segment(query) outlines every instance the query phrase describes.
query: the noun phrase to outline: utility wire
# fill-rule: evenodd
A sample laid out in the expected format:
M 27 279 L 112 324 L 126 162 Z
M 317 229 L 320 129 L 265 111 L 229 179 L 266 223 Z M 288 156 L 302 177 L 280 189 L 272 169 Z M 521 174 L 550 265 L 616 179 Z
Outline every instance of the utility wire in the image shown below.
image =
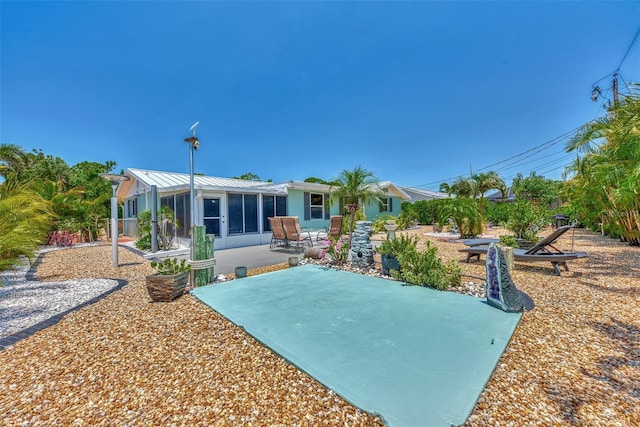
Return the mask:
M 640 34 L 640 28 L 639 28 L 634 37 L 618 66 L 616 70 L 617 72 L 621 67 L 622 65 L 630 51 L 635 42 Z

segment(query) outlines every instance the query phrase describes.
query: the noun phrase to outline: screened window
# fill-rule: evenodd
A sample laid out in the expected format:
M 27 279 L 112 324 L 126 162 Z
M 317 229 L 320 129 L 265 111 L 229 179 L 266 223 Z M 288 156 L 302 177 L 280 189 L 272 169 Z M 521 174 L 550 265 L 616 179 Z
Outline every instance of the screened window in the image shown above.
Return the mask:
M 262 205 L 263 223 L 264 231 L 271 231 L 270 224 L 268 220 L 269 217 L 280 216 L 287 216 L 287 200 L 286 196 L 263 195 L 262 200 Z
M 229 234 L 240 234 L 258 232 L 258 198 L 256 194 L 248 194 L 228 193 L 228 220 Z
M 183 237 L 188 237 L 191 228 L 189 208 L 190 210 L 189 193 L 188 193 L 164 197 L 161 198 L 161 206 L 168 206 L 174 213 L 179 226 L 177 230 L 177 235 Z

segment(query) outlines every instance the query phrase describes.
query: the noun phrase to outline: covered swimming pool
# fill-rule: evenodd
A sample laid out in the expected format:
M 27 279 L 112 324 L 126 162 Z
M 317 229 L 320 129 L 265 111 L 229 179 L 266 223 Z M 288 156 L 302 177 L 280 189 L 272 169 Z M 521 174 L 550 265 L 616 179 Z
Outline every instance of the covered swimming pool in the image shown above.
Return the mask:
M 484 300 L 460 294 L 407 285 L 394 281 L 311 265 L 303 266 L 193 289 L 192 294 L 234 323 L 242 327 L 251 335 L 278 354 L 361 409 L 382 416 L 389 426 L 447 426 L 464 424 L 494 369 L 521 317 L 521 313 L 506 313 L 490 306 Z

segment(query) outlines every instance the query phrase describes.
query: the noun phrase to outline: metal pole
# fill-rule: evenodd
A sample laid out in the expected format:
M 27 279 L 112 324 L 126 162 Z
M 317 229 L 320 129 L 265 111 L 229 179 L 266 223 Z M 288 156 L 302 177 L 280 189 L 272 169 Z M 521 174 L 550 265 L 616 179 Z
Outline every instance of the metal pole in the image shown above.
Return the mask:
M 194 198 L 194 170 L 193 149 L 193 145 L 191 142 L 190 147 L 190 222 L 191 222 L 190 226 L 193 227 L 195 224 Z M 195 135 L 195 130 L 194 133 Z
M 116 195 L 117 183 L 114 185 L 112 184 L 113 191 L 111 201 L 111 227 L 112 249 L 112 267 L 117 268 L 118 266 L 118 228 L 117 219 L 118 215 L 117 204 L 117 199 Z
M 157 239 L 158 241 L 158 235 L 157 231 L 158 227 L 157 208 L 157 186 L 152 184 L 151 189 L 151 197 L 152 201 L 151 210 L 152 215 L 151 224 L 152 229 L 151 232 L 151 252 L 153 253 L 157 252 L 158 248 Z

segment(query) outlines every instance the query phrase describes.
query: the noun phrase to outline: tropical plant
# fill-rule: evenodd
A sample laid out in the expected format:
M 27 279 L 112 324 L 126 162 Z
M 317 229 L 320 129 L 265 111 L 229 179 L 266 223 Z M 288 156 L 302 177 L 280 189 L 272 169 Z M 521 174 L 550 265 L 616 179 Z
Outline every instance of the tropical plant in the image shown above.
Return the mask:
M 500 190 L 504 196 L 506 192 L 506 186 L 504 180 L 494 171 L 474 174 L 467 178 L 460 177 L 451 184 L 445 183 L 440 184 L 440 191 L 446 192 L 450 196 L 473 198 L 474 199 L 478 198 L 483 199 L 486 192 L 492 189 Z
M 583 215 L 581 219 L 594 229 L 601 221 L 604 229 L 618 235 L 633 246 L 640 246 L 640 146 L 640 97 L 637 93 L 640 85 L 635 84 L 635 92 L 613 105 L 608 114 L 585 125 L 566 145 L 567 151 L 576 151 L 583 154 L 568 171 L 573 174 L 567 183 L 566 193 L 575 209 Z
M 547 221 L 547 211 L 525 200 L 518 200 L 510 206 L 510 212 L 509 217 L 504 227 L 514 233 L 515 237 L 519 239 L 532 240 L 537 240 L 539 231 Z
M 179 262 L 177 258 L 166 258 L 160 261 L 151 261 L 150 266 L 156 270 L 156 274 L 161 275 L 173 275 L 181 273 L 190 271 L 190 266 L 185 259 L 181 259 Z
M 400 270 L 391 270 L 391 275 L 395 278 L 410 284 L 432 287 L 436 289 L 443 290 L 451 286 L 458 286 L 461 281 L 461 270 L 458 264 L 455 260 L 451 260 L 445 263 L 438 257 L 437 248 L 428 241 L 426 241 L 424 250 L 418 250 L 415 242 L 409 242 L 405 241 L 400 243 L 398 248 L 394 248 L 398 251 L 396 256 L 400 265 Z
M 373 172 L 359 166 L 352 170 L 343 170 L 336 179 L 337 185 L 331 190 L 331 197 L 332 201 L 344 201 L 346 209 L 350 217 L 349 226 L 349 247 L 351 247 L 352 235 L 355 219 L 355 214 L 360 210 L 362 206 L 371 203 L 381 203 L 382 193 L 375 188 L 377 180 Z
M 5 181 L 0 186 L 0 271 L 12 268 L 18 261 L 21 255 L 33 260 L 35 252 L 39 246 L 45 242 L 52 223 L 53 215 L 51 204 L 32 191 Z
M 377 232 L 382 232 L 386 230 L 384 226 L 386 225 L 386 221 L 393 220 L 397 219 L 392 215 L 388 214 L 378 214 L 372 222 L 372 228 L 374 232 L 379 233 Z
M 550 210 L 560 205 L 561 203 L 562 182 L 545 178 L 532 171 L 529 176 L 525 178 L 521 173 L 517 174 L 512 183 L 512 188 L 517 200 L 525 200 L 533 204 Z
M 323 258 L 327 254 L 330 256 L 332 261 L 336 264 L 342 264 L 347 261 L 349 250 L 348 245 L 338 236 L 331 236 L 327 240 L 322 241 L 322 249 L 320 253 L 320 257 Z
M 476 200 L 465 198 L 447 199 L 442 205 L 438 212 L 439 224 L 444 223 L 447 219 L 451 219 L 454 223 L 457 229 L 460 234 L 461 238 L 472 238 L 482 233 L 484 222 L 482 213 L 479 208 Z
M 159 215 L 159 223 L 156 230 L 157 240 L 159 249 L 164 250 L 170 249 L 173 245 L 174 235 L 173 230 L 179 228 L 179 224 L 173 211 L 167 206 L 163 205 L 160 210 Z M 135 243 L 136 247 L 141 250 L 149 250 L 151 246 L 152 233 L 151 210 L 146 210 L 138 213 L 138 238 Z
M 417 248 L 417 244 L 419 240 L 416 236 L 412 237 L 407 236 L 403 234 L 398 237 L 394 239 L 385 239 L 376 249 L 378 253 L 383 254 L 390 255 L 396 257 L 400 254 L 410 250 L 414 250 Z

